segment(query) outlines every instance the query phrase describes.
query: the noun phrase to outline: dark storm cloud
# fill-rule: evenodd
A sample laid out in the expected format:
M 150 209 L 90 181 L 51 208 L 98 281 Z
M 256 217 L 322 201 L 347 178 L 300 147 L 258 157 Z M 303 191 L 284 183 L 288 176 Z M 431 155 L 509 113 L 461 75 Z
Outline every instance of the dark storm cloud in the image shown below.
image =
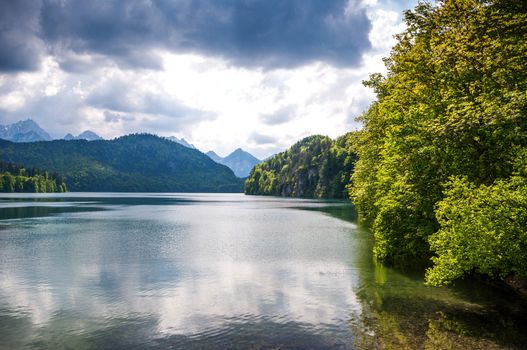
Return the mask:
M 74 54 L 67 57 L 70 50 L 77 54 L 88 54 L 93 53 L 111 57 L 116 63 L 125 68 L 144 68 L 157 69 L 161 68 L 161 59 L 150 50 L 163 47 L 169 44 L 169 35 L 170 29 L 160 9 L 149 1 L 105 1 L 101 0 L 91 1 L 46 1 L 42 5 L 40 17 L 42 39 L 51 45 L 52 53 L 57 56 L 63 67 L 75 70 Z
M 135 96 L 131 87 L 126 81 L 117 79 L 106 83 L 99 87 L 86 98 L 86 104 L 97 108 L 119 112 L 130 113 L 145 109 L 144 105 L 142 102 L 142 96 Z
M 0 72 L 32 71 L 38 69 L 40 64 L 40 56 L 43 49 L 42 43 L 38 39 L 36 35 L 38 32 L 38 23 L 39 3 L 31 0 L 14 0 L 12 1 L 0 1 Z
M 206 119 L 214 119 L 216 115 L 186 106 L 170 96 L 159 94 L 141 92 L 134 89 L 134 85 L 119 79 L 108 82 L 100 87 L 86 98 L 86 103 L 90 106 L 119 113 L 110 114 L 110 118 L 119 115 L 121 119 L 126 120 L 126 118 L 122 118 L 122 114 L 127 114 L 141 113 L 167 117 L 173 123 L 176 121 L 181 124 L 194 123 Z M 105 119 L 109 116 L 105 114 Z
M 67 0 L 17 1 L 1 1 L 0 70 L 27 70 L 36 68 L 44 48 L 54 55 L 65 70 L 75 71 L 86 62 L 78 60 L 78 55 L 96 54 L 111 58 L 113 62 L 124 68 L 139 68 L 156 69 L 161 68 L 162 62 L 155 49 L 168 50 L 174 52 L 195 52 L 224 58 L 235 65 L 269 68 L 298 66 L 313 61 L 323 61 L 340 66 L 350 66 L 358 64 L 364 51 L 370 48 L 368 37 L 370 23 L 358 0 L 352 1 L 349 7 L 346 0 L 240 0 L 236 1 L 200 0 L 103 1 Z
M 178 32 L 183 35 L 183 40 L 178 43 L 179 47 L 223 56 L 238 64 L 249 66 L 278 67 L 296 66 L 311 61 L 319 60 L 346 66 L 358 63 L 363 51 L 369 48 L 368 34 L 370 26 L 365 10 L 359 8 L 359 1 L 352 1 L 355 5 L 355 9 L 351 8 L 346 15 L 347 0 L 291 0 L 287 1 L 275 0 L 231 1 L 195 1 L 189 0 L 182 2 L 161 1 L 157 4 L 168 14 L 167 19 L 174 28 L 182 29 Z

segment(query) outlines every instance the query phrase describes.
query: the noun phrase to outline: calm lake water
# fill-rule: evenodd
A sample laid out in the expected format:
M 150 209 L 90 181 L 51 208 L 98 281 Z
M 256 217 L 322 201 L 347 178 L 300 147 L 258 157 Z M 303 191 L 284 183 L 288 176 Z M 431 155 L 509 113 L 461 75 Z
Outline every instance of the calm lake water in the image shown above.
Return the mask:
M 49 349 L 148 349 L 152 348 L 213 349 L 519 349 L 527 347 L 527 307 L 524 300 L 507 292 L 489 289 L 473 281 L 466 281 L 450 288 L 424 287 L 420 274 L 408 274 L 376 264 L 371 255 L 372 238 L 367 229 L 356 223 L 353 208 L 347 202 L 284 199 L 227 194 L 107 194 L 70 193 L 57 195 L 0 195 L 0 349 L 36 348 Z

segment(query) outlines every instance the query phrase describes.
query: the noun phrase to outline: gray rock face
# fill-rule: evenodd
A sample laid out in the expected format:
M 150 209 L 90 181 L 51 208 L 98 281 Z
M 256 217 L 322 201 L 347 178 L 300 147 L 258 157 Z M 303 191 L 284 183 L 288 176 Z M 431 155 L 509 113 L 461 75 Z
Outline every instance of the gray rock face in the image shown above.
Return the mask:
M 95 133 L 89 130 L 86 130 L 77 136 L 77 139 L 84 139 L 89 141 L 100 140 L 104 139 Z
M 37 123 L 30 119 L 25 120 L 21 121 L 8 125 L 0 125 L 0 138 L 10 141 L 15 142 L 28 142 L 43 141 L 47 141 L 51 140 L 51 136 L 37 124 Z
M 223 158 L 219 156 L 214 152 L 210 151 L 206 153 L 208 156 L 216 162 L 228 166 L 232 170 L 236 176 L 240 178 L 244 178 L 248 176 L 253 167 L 262 161 L 258 159 L 251 154 L 239 148 L 227 156 Z
M 83 140 L 92 141 L 99 140 L 103 140 L 103 138 L 98 135 L 90 130 L 87 130 L 76 136 L 71 135 L 73 134 L 68 133 L 68 134 L 64 136 L 64 140 Z
M 180 139 L 174 136 L 170 136 L 170 137 L 165 138 L 171 141 L 176 142 L 184 146 L 192 149 L 196 149 L 197 148 L 193 145 L 189 143 L 183 138 Z
M 218 155 L 213 151 L 209 151 L 205 154 L 208 156 L 213 160 L 216 162 L 221 164 L 221 162 L 223 158 Z

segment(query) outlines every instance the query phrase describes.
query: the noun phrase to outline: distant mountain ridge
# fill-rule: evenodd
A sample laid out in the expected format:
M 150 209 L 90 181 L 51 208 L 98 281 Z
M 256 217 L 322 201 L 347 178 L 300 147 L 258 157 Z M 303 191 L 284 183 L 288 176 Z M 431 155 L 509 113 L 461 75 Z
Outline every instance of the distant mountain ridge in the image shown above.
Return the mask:
M 0 139 L 6 140 L 19 143 L 27 142 L 46 141 L 51 141 L 52 137 L 33 120 L 29 119 L 8 125 L 0 125 Z M 226 157 L 221 157 L 211 150 L 205 154 L 215 162 L 226 166 L 230 168 L 238 178 L 244 178 L 248 176 L 252 168 L 262 161 L 240 148 L 238 148 Z M 105 140 L 94 132 L 89 130 L 85 130 L 80 134 L 76 136 L 69 133 L 64 136 L 63 140 L 69 141 L 80 140 L 94 141 Z M 195 146 L 187 141 L 183 138 L 179 138 L 175 136 L 170 136 L 163 139 L 176 143 L 190 149 L 197 150 Z
M 223 158 L 218 155 L 213 151 L 212 150 L 205 153 L 209 157 L 216 162 L 221 164 L 221 162 Z
M 0 125 L 0 139 L 2 139 L 14 142 L 26 142 L 49 141 L 53 138 L 43 129 L 42 129 L 38 123 L 28 118 L 28 119 L 16 122 L 12 124 L 4 125 Z M 64 136 L 64 140 L 86 140 L 91 141 L 104 139 L 98 135 L 94 131 L 86 130 L 76 136 L 69 133 Z
M 192 149 L 196 149 L 197 148 L 193 145 L 189 143 L 183 138 L 180 139 L 174 136 L 170 136 L 165 138 L 171 141 L 176 142 L 184 146 Z
M 50 135 L 37 124 L 37 123 L 30 119 L 26 119 L 9 125 L 0 125 L 0 139 L 2 139 L 14 142 L 29 142 L 44 141 L 48 141 L 52 139 Z
M 93 141 L 98 140 L 102 140 L 104 139 L 97 134 L 89 130 L 85 130 L 80 134 L 76 136 L 73 136 L 73 135 L 69 133 L 64 136 L 64 140 L 82 140 Z
M 209 151 L 205 154 L 216 162 L 228 166 L 232 170 L 237 177 L 242 178 L 247 177 L 250 173 L 253 167 L 262 161 L 255 157 L 251 154 L 245 151 L 240 148 L 238 148 L 230 154 L 223 158 L 218 155 L 213 151 Z
M 25 166 L 42 168 L 62 175 L 69 190 L 102 192 L 106 191 L 127 192 L 243 192 L 243 180 L 237 178 L 228 167 L 215 162 L 199 151 L 154 135 L 142 134 L 135 134 L 120 137 L 113 140 L 101 140 L 97 142 L 89 142 L 85 140 L 55 140 L 47 142 L 15 143 L 0 139 L 0 160 L 20 164 Z

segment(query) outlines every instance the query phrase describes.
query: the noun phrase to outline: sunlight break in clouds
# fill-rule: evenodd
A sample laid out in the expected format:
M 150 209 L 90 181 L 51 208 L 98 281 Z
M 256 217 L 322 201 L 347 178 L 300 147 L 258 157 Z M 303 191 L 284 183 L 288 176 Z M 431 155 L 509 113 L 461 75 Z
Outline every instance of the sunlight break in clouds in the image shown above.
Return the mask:
M 403 31 L 402 10 L 413 6 L 413 2 L 377 1 L 294 1 L 282 2 L 264 1 L 223 3 L 214 1 L 146 1 L 130 3 L 111 2 L 49 1 L 12 1 L 1 5 L 0 18 L 7 28 L 0 35 L 0 125 L 31 117 L 54 137 L 61 138 L 68 132 L 77 134 L 88 128 L 108 139 L 132 132 L 148 132 L 166 136 L 184 137 L 204 152 L 211 149 L 223 156 L 241 146 L 261 159 L 282 150 L 306 136 L 318 133 L 336 137 L 361 126 L 353 120 L 373 101 L 374 94 L 360 83 L 372 72 L 384 71 L 382 60 L 394 43 L 393 34 Z

